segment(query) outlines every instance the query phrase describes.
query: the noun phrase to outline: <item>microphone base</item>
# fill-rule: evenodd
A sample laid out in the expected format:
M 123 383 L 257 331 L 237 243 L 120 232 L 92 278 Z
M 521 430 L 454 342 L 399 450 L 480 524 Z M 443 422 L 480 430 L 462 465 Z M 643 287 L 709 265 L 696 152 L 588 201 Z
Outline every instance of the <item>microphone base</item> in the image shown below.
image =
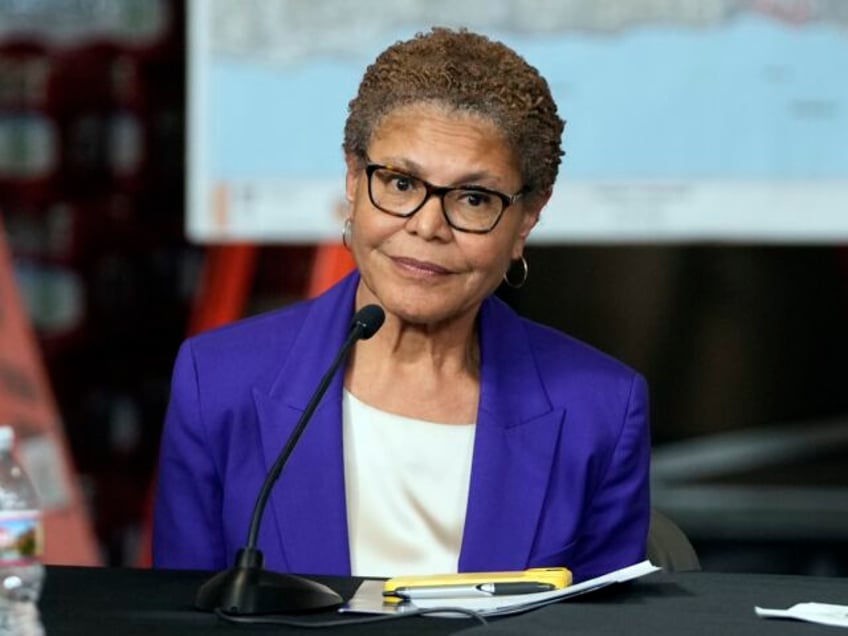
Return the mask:
M 200 587 L 195 598 L 195 608 L 205 611 L 213 611 L 219 609 L 226 613 L 237 615 L 247 615 L 306 612 L 332 608 L 341 605 L 343 600 L 339 594 L 323 584 L 295 575 L 279 573 L 252 566 L 237 566 L 218 573 Z

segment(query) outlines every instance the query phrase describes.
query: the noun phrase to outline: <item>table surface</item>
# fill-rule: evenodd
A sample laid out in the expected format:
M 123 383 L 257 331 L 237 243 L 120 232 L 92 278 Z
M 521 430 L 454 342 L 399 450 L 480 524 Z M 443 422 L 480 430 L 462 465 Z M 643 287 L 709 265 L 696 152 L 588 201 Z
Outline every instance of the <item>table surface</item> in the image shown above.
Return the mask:
M 520 615 L 489 619 L 489 626 L 482 626 L 469 619 L 413 617 L 381 623 L 341 626 L 326 630 L 336 634 L 469 634 L 532 634 L 537 633 L 600 634 L 672 634 L 732 636 L 736 634 L 806 635 L 839 633 L 839 629 L 794 621 L 757 618 L 753 606 L 784 608 L 800 602 L 818 602 L 848 605 L 848 579 L 838 578 L 696 572 L 668 574 L 660 572 L 628 584 L 598 591 Z M 178 634 L 182 636 L 215 633 L 284 634 L 313 634 L 320 630 L 281 626 L 234 625 L 225 622 L 213 615 L 192 609 L 195 591 L 210 576 L 203 572 L 49 566 L 39 610 L 48 636 L 71 634 L 123 636 Z M 359 585 L 356 579 L 318 577 L 348 599 Z M 306 621 L 348 620 L 358 615 L 327 613 L 295 618 Z

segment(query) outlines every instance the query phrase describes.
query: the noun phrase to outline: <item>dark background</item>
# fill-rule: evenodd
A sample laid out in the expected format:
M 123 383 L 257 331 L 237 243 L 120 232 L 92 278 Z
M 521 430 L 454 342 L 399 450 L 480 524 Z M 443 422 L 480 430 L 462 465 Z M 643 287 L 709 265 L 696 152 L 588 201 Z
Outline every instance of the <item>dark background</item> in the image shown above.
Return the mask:
M 183 233 L 185 65 L 184 6 L 173 0 L 171 25 L 156 43 L 141 50 L 115 42 L 95 41 L 59 48 L 24 35 L 0 41 L 0 119 L 35 114 L 54 122 L 60 149 L 53 169 L 35 174 L 0 173 L 0 209 L 19 272 L 30 274 L 22 282 L 106 564 L 137 564 L 174 355 L 187 330 L 204 263 L 205 250 L 187 243 Z M 524 315 L 564 330 L 627 362 L 647 376 L 652 389 L 653 437 L 657 449 L 683 441 L 741 430 L 772 430 L 847 418 L 848 396 L 844 367 L 848 345 L 848 248 L 842 245 L 644 244 L 636 245 L 531 245 L 526 252 L 531 274 L 523 289 L 498 292 Z M 706 569 L 846 574 L 845 533 L 823 539 L 802 534 L 781 540 L 719 537 L 681 523 L 693 538 Z M 289 302 L 304 295 L 313 251 L 310 246 L 264 246 L 251 287 L 247 314 Z M 827 456 L 778 461 L 770 468 L 725 476 L 725 482 L 754 486 L 805 487 L 832 493 L 845 492 L 848 443 L 830 448 Z M 8 70 L 31 59 L 45 60 L 49 69 L 46 92 L 26 96 Z M 63 298 L 50 286 L 60 276 L 71 276 L 81 294 L 81 313 L 73 320 L 56 321 Z M 131 160 L 121 160 L 120 117 L 134 122 L 140 141 L 128 143 Z

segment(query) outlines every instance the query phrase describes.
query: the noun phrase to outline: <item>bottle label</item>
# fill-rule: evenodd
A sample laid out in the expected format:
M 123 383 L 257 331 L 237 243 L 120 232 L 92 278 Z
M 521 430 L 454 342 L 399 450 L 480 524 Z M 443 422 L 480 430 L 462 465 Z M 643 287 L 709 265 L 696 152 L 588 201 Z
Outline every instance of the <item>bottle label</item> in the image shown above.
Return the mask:
M 0 511 L 0 565 L 11 565 L 30 562 L 39 559 L 42 553 L 43 539 L 42 534 L 41 515 L 39 511 L 31 510 L 22 510 L 18 511 Z

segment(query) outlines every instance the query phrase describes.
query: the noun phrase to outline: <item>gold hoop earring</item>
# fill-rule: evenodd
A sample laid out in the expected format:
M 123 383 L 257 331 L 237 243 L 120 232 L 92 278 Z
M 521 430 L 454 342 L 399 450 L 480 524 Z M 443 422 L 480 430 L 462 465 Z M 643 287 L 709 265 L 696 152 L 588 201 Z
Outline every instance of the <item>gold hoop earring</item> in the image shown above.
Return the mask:
M 342 242 L 344 247 L 350 251 L 350 244 L 352 229 L 352 222 L 350 217 L 346 217 L 344 222 L 342 234 Z
M 512 269 L 512 265 L 515 261 L 511 263 L 510 267 L 504 275 L 503 280 L 509 287 L 517 289 L 523 287 L 527 280 L 529 272 L 528 264 L 523 254 L 517 262 L 520 262 L 522 267 L 522 275 L 520 280 L 514 282 L 509 278 L 509 274 Z

